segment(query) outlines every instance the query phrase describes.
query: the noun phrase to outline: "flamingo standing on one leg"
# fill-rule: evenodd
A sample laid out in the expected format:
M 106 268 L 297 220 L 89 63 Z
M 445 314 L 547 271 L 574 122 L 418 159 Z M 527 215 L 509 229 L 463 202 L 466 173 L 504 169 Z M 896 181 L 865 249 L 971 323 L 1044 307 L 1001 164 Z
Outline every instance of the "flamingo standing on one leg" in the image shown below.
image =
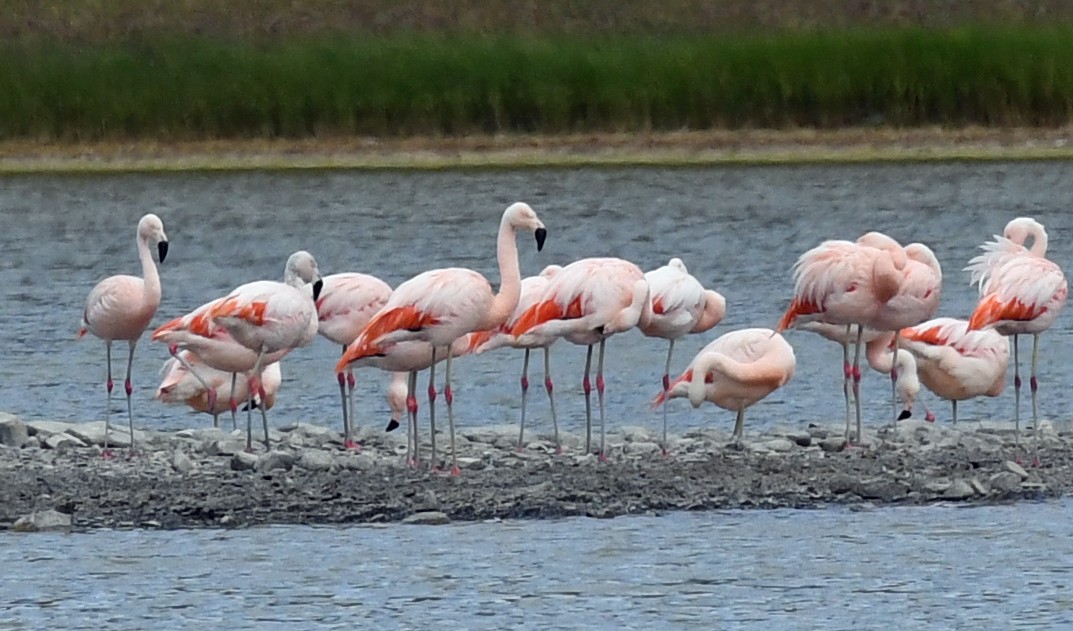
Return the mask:
M 501 281 L 499 293 L 494 295 L 488 280 L 482 275 L 470 269 L 450 268 L 427 271 L 399 285 L 385 306 L 368 324 L 337 364 L 337 372 L 358 359 L 382 353 L 384 348 L 393 343 L 410 340 L 426 341 L 433 345 L 433 359 L 441 348 L 447 353 L 444 394 L 448 409 L 452 450 L 452 474 L 459 474 L 454 446 L 453 392 L 451 388 L 451 354 L 445 350 L 467 333 L 497 328 L 510 316 L 518 302 L 521 282 L 515 233 L 519 229 L 532 230 L 535 234 L 538 249 L 542 249 L 547 230 L 529 204 L 518 202 L 508 207 L 502 215 L 497 240 L 497 257 Z M 430 418 L 434 437 L 435 365 L 433 360 L 430 370 L 429 392 Z M 433 467 L 437 466 L 433 453 Z
M 902 346 L 915 356 L 920 380 L 926 387 L 940 397 L 951 401 L 953 424 L 957 423 L 957 401 L 983 396 L 998 397 L 1004 388 L 1009 356 L 1009 339 L 993 330 L 970 331 L 966 320 L 942 317 L 901 330 Z
M 735 444 L 741 444 L 745 410 L 788 382 L 792 377 L 797 363 L 792 348 L 781 335 L 770 329 L 762 328 L 750 328 L 726 333 L 703 348 L 694 358 L 687 369 L 671 384 L 670 388 L 656 396 L 653 405 L 658 406 L 673 398 L 688 397 L 693 407 L 698 408 L 705 399 L 723 408 L 737 413 L 733 437 Z
M 494 330 L 478 332 L 471 335 L 471 352 L 481 353 L 505 346 L 524 350 L 522 373 L 520 378 L 521 392 L 521 414 L 517 450 L 521 451 L 524 446 L 524 434 L 526 415 L 527 392 L 529 387 L 528 372 L 531 351 L 535 349 L 544 349 L 544 382 L 550 405 L 556 449 L 556 453 L 563 453 L 559 435 L 550 366 L 550 348 L 558 338 L 549 336 L 527 335 L 520 339 L 513 337 L 510 332 L 516 322 L 529 308 L 540 300 L 549 282 L 563 267 L 556 265 L 548 265 L 539 275 L 523 279 L 519 301 L 514 311 L 504 324 Z
M 858 442 L 862 437 L 860 394 L 860 353 L 865 325 L 871 322 L 881 306 L 897 294 L 904 280 L 903 271 L 908 261 L 902 248 L 877 248 L 847 241 L 826 241 L 801 255 L 794 267 L 794 292 L 791 302 L 775 330 L 780 332 L 805 322 L 817 321 L 846 326 L 847 338 L 851 333 L 851 325 L 857 325 L 854 359 L 851 366 L 848 354 L 848 346 L 844 348 L 843 366 L 847 381 L 852 380 L 852 390 L 854 394 Z M 847 407 L 845 443 L 850 444 L 850 420 Z
M 205 364 L 190 351 L 182 350 L 179 355 L 166 361 L 162 369 L 162 379 L 156 393 L 156 399 L 168 404 L 184 404 L 199 412 L 213 415 L 214 427 L 218 427 L 218 415 L 227 410 L 231 399 L 248 399 L 247 382 L 245 376 L 237 380 L 235 393 L 231 391 L 231 378 L 234 373 L 218 370 Z M 254 401 L 256 405 L 271 409 L 274 405 L 282 379 L 280 363 L 276 362 L 266 366 L 263 375 L 263 383 L 266 395 L 263 401 L 256 397 Z
M 106 382 L 107 400 L 103 457 L 113 457 L 109 448 L 111 399 L 113 384 L 111 365 L 111 342 L 118 340 L 128 341 L 129 347 L 126 377 L 124 383 L 126 393 L 130 434 L 130 455 L 135 454 L 133 419 L 131 397 L 133 390 L 131 375 L 133 356 L 138 340 L 156 312 L 161 300 L 161 286 L 159 274 L 150 252 L 149 243 L 156 242 L 159 260 L 162 264 L 168 252 L 168 242 L 161 219 L 156 214 L 146 214 L 139 220 L 136 232 L 137 249 L 142 268 L 142 278 L 126 275 L 117 275 L 106 278 L 93 287 L 87 298 L 78 337 L 82 337 L 88 332 L 103 340 L 106 346 L 107 377 Z
M 173 320 L 155 330 L 152 340 L 166 342 L 174 355 L 179 347 L 190 349 L 206 364 L 216 369 L 234 373 L 247 373 L 249 396 L 247 410 L 247 449 L 252 449 L 252 395 L 257 394 L 263 399 L 259 374 L 265 366 L 280 360 L 296 347 L 308 345 L 316 336 L 317 325 L 315 300 L 319 295 L 322 284 L 315 259 L 307 251 L 297 251 L 288 258 L 284 273 L 284 282 L 258 281 L 241 286 L 227 296 L 209 302 L 187 315 Z M 265 410 L 261 408 L 266 447 L 269 447 L 268 425 Z
M 344 353 L 349 344 L 354 341 L 371 319 L 387 302 L 392 292 L 391 287 L 383 281 L 371 275 L 356 273 L 341 273 L 323 277 L 323 288 L 316 302 L 319 324 L 318 333 L 341 347 Z M 337 374 L 343 414 L 344 444 L 346 450 L 359 447 L 350 437 L 354 416 L 353 396 L 355 381 L 352 369 Z M 349 388 L 349 411 L 347 392 Z
M 591 391 L 590 372 L 594 345 L 599 344 L 596 385 L 600 411 L 601 430 L 599 458 L 606 461 L 605 439 L 606 431 L 604 400 L 605 384 L 603 374 L 605 342 L 611 335 L 631 329 L 641 320 L 649 292 L 648 285 L 641 270 L 634 264 L 618 258 L 591 258 L 577 261 L 565 267 L 550 281 L 540 302 L 532 306 L 518 319 L 511 331 L 511 335 L 517 338 L 527 335 L 547 337 L 563 337 L 572 343 L 588 346 L 583 384 L 586 400 L 586 452 L 591 451 Z
M 668 352 L 662 380 L 664 391 L 669 390 L 671 360 L 676 340 L 690 333 L 700 333 L 708 331 L 722 320 L 726 311 L 726 299 L 713 290 L 705 290 L 702 284 L 690 274 L 680 258 L 672 258 L 667 265 L 646 273 L 645 278 L 648 283 L 650 292 L 648 317 L 641 320 L 639 328 L 643 334 L 650 337 L 657 337 L 669 340 Z M 667 416 L 668 406 L 664 405 L 663 412 L 662 454 L 667 456 Z
M 1034 427 L 1038 432 L 1037 379 L 1038 343 L 1040 334 L 1052 326 L 1065 304 L 1068 292 L 1067 280 L 1059 266 L 1046 258 L 1048 238 L 1044 227 L 1034 219 L 1022 217 L 1009 221 L 1002 236 L 995 235 L 993 240 L 980 246 L 986 253 L 973 258 L 965 269 L 971 272 L 971 283 L 979 283 L 980 300 L 969 320 L 969 330 L 993 328 L 1001 334 L 1012 336 L 1014 356 L 1015 425 L 1019 441 L 1019 406 L 1021 381 L 1019 371 L 1018 338 L 1019 334 L 1031 334 L 1033 338 L 1030 384 Z M 1031 238 L 1033 247 L 1028 248 L 1023 244 Z

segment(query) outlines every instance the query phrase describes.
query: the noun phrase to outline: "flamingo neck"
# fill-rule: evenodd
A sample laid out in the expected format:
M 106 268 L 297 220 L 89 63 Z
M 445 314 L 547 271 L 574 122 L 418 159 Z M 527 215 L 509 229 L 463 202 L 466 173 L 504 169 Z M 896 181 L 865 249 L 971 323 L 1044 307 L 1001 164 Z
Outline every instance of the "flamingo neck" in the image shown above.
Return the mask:
M 485 330 L 497 327 L 505 323 L 516 307 L 520 298 L 521 290 L 521 281 L 515 230 L 505 213 L 500 225 L 497 241 L 497 259 L 500 276 L 500 285 L 498 293 L 494 296 L 489 310 L 486 315 L 486 320 L 475 330 Z
M 160 304 L 162 292 L 160 279 L 156 264 L 153 259 L 149 247 L 148 240 L 139 235 L 137 239 L 137 246 L 139 258 L 142 266 L 142 274 L 144 286 L 144 300 L 146 305 L 151 307 L 154 311 Z
M 901 287 L 904 277 L 890 255 L 886 252 L 880 252 L 874 261 L 873 272 L 874 293 L 877 300 L 881 303 L 885 303 L 895 296 Z
M 691 331 L 693 333 L 701 333 L 709 330 L 721 321 L 725 315 L 726 303 L 725 298 L 720 294 L 710 289 L 705 292 L 707 297 L 704 308 L 697 323 Z
M 894 358 L 893 354 L 889 349 L 894 340 L 895 332 L 887 332 L 866 344 L 866 359 L 869 365 L 878 372 L 885 374 L 889 374 L 894 365 Z M 899 350 L 899 354 L 906 351 Z
M 1032 240 L 1032 247 L 1029 249 L 1030 253 L 1038 257 L 1045 257 L 1048 245 L 1048 238 L 1046 232 L 1043 227 L 1037 224 L 1030 228 L 1029 236 Z

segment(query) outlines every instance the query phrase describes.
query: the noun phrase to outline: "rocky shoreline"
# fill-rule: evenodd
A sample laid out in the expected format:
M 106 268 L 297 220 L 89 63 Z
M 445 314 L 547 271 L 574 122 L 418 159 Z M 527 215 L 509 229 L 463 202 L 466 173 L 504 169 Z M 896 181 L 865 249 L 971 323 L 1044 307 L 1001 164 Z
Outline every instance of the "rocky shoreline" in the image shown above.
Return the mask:
M 663 457 L 650 430 L 630 427 L 609 435 L 609 463 L 583 453 L 579 436 L 564 436 L 565 453 L 557 456 L 546 436 L 535 436 L 523 453 L 514 450 L 515 427 L 467 428 L 459 438 L 460 477 L 404 467 L 405 435 L 368 429 L 361 434 L 362 450 L 344 451 L 340 433 L 309 423 L 273 430 L 271 452 L 260 445 L 246 454 L 241 432 L 194 428 L 175 432 L 139 431 L 137 457 L 102 458 L 103 423 L 24 422 L 11 415 L 0 415 L 0 529 L 29 530 L 45 529 L 242 527 L 267 524 L 434 523 L 509 518 L 609 517 L 670 511 L 751 508 L 818 508 L 837 504 L 914 505 L 942 502 L 986 503 L 1065 496 L 1073 492 L 1073 434 L 1041 422 L 1035 463 L 1037 436 L 1023 432 L 1019 448 L 1011 426 L 973 423 L 952 427 L 912 420 L 864 434 L 867 447 L 843 449 L 838 423 L 749 433 L 740 447 L 729 445 L 729 433 L 716 430 L 691 431 L 671 439 L 671 455 Z M 113 427 L 113 444 L 125 448 L 127 435 Z

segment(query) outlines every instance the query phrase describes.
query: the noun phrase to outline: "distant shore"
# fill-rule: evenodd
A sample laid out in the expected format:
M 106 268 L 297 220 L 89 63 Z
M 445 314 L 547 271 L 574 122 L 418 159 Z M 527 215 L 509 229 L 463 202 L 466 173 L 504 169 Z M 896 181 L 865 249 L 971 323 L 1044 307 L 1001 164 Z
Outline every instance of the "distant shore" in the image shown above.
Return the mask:
M 608 463 L 584 452 L 581 436 L 564 435 L 564 453 L 557 456 L 548 436 L 533 436 L 523 451 L 515 451 L 515 427 L 476 427 L 459 435 L 459 477 L 404 466 L 405 435 L 364 428 L 359 437 L 364 446 L 360 451 L 344 451 L 338 431 L 306 424 L 272 430 L 272 450 L 259 445 L 246 454 L 241 432 L 209 429 L 137 433 L 137 456 L 127 459 L 126 434 L 113 428 L 114 459 L 102 459 L 103 423 L 24 422 L 8 414 L 0 417 L 0 530 L 241 527 L 271 524 L 435 523 L 516 518 L 610 517 L 681 510 L 768 508 L 820 508 L 833 505 L 895 506 L 951 502 L 988 503 L 1067 496 L 1073 493 L 1073 436 L 1044 425 L 1038 437 L 1023 433 L 1017 446 L 1012 428 L 995 424 L 964 423 L 958 428 L 911 420 L 865 433 L 865 447 L 843 448 L 841 427 L 830 424 L 748 433 L 740 447 L 730 446 L 728 434 L 715 430 L 692 431 L 671 438 L 669 455 L 663 457 L 653 435 L 643 428 L 625 428 L 608 435 Z
M 692 166 L 983 160 L 1073 160 L 1073 127 L 1045 128 L 921 128 L 906 129 L 882 128 L 711 131 L 627 134 L 525 135 L 394 138 L 331 137 L 295 140 L 229 140 L 182 142 L 147 141 L 79 143 L 12 141 L 0 142 L 0 174 L 146 172 L 234 170 L 338 169 L 416 169 L 638 166 Z

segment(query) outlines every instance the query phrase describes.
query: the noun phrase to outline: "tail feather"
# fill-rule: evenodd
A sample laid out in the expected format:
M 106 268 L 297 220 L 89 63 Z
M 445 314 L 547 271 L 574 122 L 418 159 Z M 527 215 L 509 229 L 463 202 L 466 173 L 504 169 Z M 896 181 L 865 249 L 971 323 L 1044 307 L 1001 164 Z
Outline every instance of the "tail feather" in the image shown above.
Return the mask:
M 510 331 L 511 335 L 517 338 L 541 324 L 554 320 L 576 319 L 582 317 L 581 296 L 574 298 L 564 309 L 555 298 L 553 298 L 533 305 L 519 317 Z
M 440 322 L 435 316 L 422 311 L 411 305 L 380 311 L 366 326 L 358 337 L 342 356 L 336 366 L 336 372 L 341 372 L 345 370 L 348 364 L 363 358 L 379 354 L 381 350 L 378 345 L 379 340 L 388 334 L 399 330 L 417 331 Z
M 937 326 L 924 329 L 920 329 L 911 327 L 903 328 L 899 333 L 899 337 L 909 340 L 923 343 L 935 346 L 944 346 L 948 344 L 948 339 L 942 335 L 942 327 Z
M 969 320 L 968 331 L 981 330 L 986 327 L 1001 321 L 1031 321 L 1046 311 L 1044 307 L 1026 304 L 1017 299 L 1004 302 L 995 295 L 989 295 L 981 300 Z
M 798 318 L 802 316 L 815 314 L 821 311 L 818 305 L 809 300 L 795 297 L 781 318 L 775 329 L 776 333 L 780 333 L 791 328 L 795 325 Z
M 466 336 L 466 348 L 464 354 L 468 354 L 480 352 L 480 348 L 495 336 L 503 331 L 499 329 L 492 329 L 483 331 L 473 332 Z

